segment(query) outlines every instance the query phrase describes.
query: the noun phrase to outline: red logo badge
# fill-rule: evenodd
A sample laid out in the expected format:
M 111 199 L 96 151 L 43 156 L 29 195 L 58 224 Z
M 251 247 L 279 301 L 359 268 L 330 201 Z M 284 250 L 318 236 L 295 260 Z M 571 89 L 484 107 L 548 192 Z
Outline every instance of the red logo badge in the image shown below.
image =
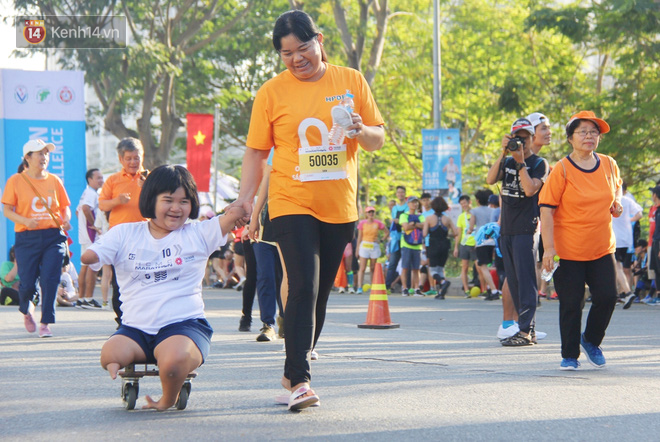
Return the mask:
M 31 44 L 38 44 L 44 41 L 46 35 L 45 20 L 25 20 L 24 23 L 23 35 L 26 41 Z

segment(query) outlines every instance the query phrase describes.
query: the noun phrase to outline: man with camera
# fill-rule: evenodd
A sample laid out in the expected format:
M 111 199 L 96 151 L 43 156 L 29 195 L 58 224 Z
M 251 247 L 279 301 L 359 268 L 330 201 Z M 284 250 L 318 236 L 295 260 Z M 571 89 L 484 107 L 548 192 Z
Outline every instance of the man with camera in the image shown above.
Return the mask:
M 547 176 L 549 168 L 547 161 L 531 152 L 532 138 L 535 133 L 534 127 L 529 120 L 523 118 L 515 121 L 511 128 L 510 134 L 505 135 L 502 141 L 502 151 L 488 172 L 486 181 L 490 185 L 502 181 L 501 206 L 501 220 L 500 239 L 505 271 L 514 304 L 518 313 L 519 332 L 501 342 L 505 346 L 522 346 L 536 343 L 534 325 L 537 302 L 537 289 L 534 250 L 534 235 L 538 225 L 539 216 L 538 203 L 538 193 Z

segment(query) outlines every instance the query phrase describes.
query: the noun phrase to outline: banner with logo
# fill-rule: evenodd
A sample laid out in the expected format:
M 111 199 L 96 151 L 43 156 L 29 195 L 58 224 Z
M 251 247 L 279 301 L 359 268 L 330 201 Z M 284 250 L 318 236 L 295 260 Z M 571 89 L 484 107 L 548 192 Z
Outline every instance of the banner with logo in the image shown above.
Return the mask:
M 79 263 L 80 251 L 77 239 L 78 235 L 77 219 L 74 212 L 85 186 L 86 160 L 84 84 L 84 73 L 80 71 L 30 71 L 2 69 L 0 75 L 0 189 L 4 190 L 7 179 L 16 172 L 22 160 L 22 147 L 28 140 L 38 138 L 54 144 L 57 148 L 50 155 L 48 171 L 62 179 L 72 204 L 72 229 L 68 232 L 75 242 L 71 247 L 74 261 Z M 7 253 L 15 239 L 13 223 L 2 216 L 0 222 L 0 257 L 2 261 L 7 260 Z
M 457 203 L 461 194 L 462 182 L 460 136 L 458 129 L 423 129 L 422 134 L 423 140 L 422 149 L 423 171 L 423 190 L 444 196 L 448 203 Z

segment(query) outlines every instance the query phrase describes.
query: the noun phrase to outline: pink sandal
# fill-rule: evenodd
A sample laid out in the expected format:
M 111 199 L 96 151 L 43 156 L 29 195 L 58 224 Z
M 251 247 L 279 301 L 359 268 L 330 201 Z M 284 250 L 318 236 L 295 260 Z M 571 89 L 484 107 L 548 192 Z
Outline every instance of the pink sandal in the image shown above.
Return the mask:
M 288 406 L 290 395 L 291 397 L 291 392 L 286 391 L 288 392 L 284 393 L 275 396 L 274 401 L 277 405 L 286 405 Z M 312 407 L 316 407 L 320 406 L 320 400 L 315 403 L 309 406 Z
M 305 408 L 309 407 L 319 402 L 319 397 L 315 395 L 312 389 L 305 386 L 302 386 L 292 393 L 289 398 L 288 403 L 288 410 L 293 411 L 301 410 Z

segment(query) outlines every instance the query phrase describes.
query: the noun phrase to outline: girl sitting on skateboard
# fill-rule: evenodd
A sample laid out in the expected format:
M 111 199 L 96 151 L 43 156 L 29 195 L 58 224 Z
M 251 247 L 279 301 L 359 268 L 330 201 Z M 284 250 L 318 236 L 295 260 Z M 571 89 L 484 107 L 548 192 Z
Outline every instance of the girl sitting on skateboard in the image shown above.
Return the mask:
M 136 362 L 157 362 L 163 391 L 162 397 L 156 402 L 146 395 L 147 405 L 143 407 L 164 410 L 173 406 L 187 375 L 202 364 L 209 352 L 212 329 L 205 318 L 202 296 L 202 280 L 209 255 L 226 242 L 227 234 L 237 223 L 244 224 L 249 220 L 241 208 L 233 207 L 223 216 L 200 222 L 186 224 L 186 220 L 198 218 L 199 206 L 196 184 L 190 172 L 182 166 L 163 165 L 153 170 L 146 179 L 139 200 L 140 213 L 149 221 L 121 224 L 113 227 L 86 251 L 81 258 L 82 263 L 94 267 L 109 264 L 115 265 L 117 281 L 121 289 L 122 324 L 103 346 L 101 353 L 101 364 L 114 380 L 120 368 Z

